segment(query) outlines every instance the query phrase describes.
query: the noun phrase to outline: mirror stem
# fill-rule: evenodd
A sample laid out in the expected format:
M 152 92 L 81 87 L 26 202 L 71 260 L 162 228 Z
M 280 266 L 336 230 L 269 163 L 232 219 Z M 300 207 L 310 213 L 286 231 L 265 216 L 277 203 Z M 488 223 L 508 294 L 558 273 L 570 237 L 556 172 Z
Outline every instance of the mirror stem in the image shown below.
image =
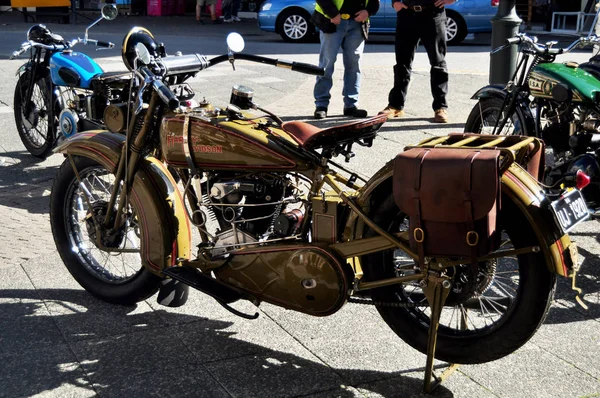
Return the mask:
M 228 59 L 231 64 L 234 71 L 236 70 L 234 62 L 235 62 L 234 54 L 230 49 L 228 52 Z
M 87 44 L 88 37 L 88 33 L 89 29 L 90 29 L 98 23 L 103 19 L 105 18 L 101 17 L 95 21 L 90 25 L 86 28 L 85 33 L 84 40 L 84 44 Z

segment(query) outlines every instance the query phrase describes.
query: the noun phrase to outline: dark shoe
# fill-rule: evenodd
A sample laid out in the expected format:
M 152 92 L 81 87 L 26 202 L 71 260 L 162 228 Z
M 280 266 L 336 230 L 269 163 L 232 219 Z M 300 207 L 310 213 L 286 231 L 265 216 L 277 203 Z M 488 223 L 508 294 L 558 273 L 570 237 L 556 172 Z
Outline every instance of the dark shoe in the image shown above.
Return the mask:
M 327 117 L 327 108 L 325 107 L 317 107 L 314 113 L 314 118 L 317 119 L 323 119 Z
M 359 109 L 355 107 L 351 108 L 345 108 L 343 112 L 344 116 L 348 116 L 360 118 L 364 118 L 368 115 L 367 111 L 363 109 Z
M 214 19 L 216 20 L 212 20 L 212 24 L 221 24 L 224 22 L 219 19 Z

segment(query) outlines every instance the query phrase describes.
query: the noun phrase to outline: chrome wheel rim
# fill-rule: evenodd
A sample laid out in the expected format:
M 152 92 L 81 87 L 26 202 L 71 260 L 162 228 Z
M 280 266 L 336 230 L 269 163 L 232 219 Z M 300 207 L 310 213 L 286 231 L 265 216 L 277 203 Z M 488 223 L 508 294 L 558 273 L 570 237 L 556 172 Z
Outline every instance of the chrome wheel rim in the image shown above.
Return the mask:
M 283 28 L 285 35 L 291 39 L 295 40 L 299 40 L 303 38 L 307 34 L 308 30 L 308 24 L 307 20 L 303 17 L 299 15 L 291 15 L 286 18 L 283 24 Z
M 458 32 L 458 25 L 455 20 L 449 17 L 448 17 L 446 21 L 446 38 L 447 42 L 449 42 L 455 38 L 457 36 Z
M 119 252 L 98 247 L 96 240 L 90 234 L 90 225 L 94 225 L 90 208 L 109 202 L 111 192 L 114 185 L 114 176 L 101 166 L 95 166 L 79 171 L 81 185 L 75 178 L 69 187 L 66 198 L 65 221 L 67 228 L 67 234 L 71 249 L 88 272 L 107 283 L 118 284 L 126 282 L 135 277 L 142 269 L 139 251 L 141 242 L 139 227 L 134 209 L 129 205 L 122 228 L 112 247 L 116 249 L 133 249 L 137 252 Z M 104 218 L 96 215 L 100 219 Z
M 464 264 L 454 269 L 450 268 L 447 272 L 452 278 L 452 288 L 440 317 L 439 331 L 440 335 L 465 337 L 498 328 L 504 322 L 517 304 L 520 287 L 520 279 L 519 263 L 516 256 L 508 256 L 499 258 L 492 262 L 481 264 L 479 274 L 474 276 L 468 292 L 468 298 L 456 299 L 460 294 L 459 288 L 466 288 L 468 280 L 461 286 L 460 282 L 461 276 L 467 276 L 468 272 L 460 273 L 460 269 L 470 269 L 471 264 Z M 431 310 L 419 282 L 412 282 L 403 285 L 396 293 L 398 301 L 416 305 L 405 309 L 418 323 L 425 327 L 429 327 Z M 396 250 L 393 255 L 394 267 L 396 276 L 406 276 L 418 272 L 418 266 L 413 259 L 400 250 Z M 509 236 L 504 231 L 501 235 L 501 243 L 498 250 L 509 250 L 514 248 Z M 400 231 L 408 231 L 408 223 L 406 219 L 400 226 Z

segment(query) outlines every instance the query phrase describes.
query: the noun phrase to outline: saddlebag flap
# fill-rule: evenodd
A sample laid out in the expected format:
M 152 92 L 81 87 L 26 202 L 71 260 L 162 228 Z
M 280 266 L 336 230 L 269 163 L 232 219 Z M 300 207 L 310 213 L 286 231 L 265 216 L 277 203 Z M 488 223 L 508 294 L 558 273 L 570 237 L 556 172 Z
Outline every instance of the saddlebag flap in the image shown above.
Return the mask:
M 420 148 L 416 147 L 399 154 L 395 159 L 393 181 L 393 193 L 395 201 L 401 211 L 409 216 L 409 232 L 411 249 L 418 251 L 420 256 L 469 257 L 473 260 L 494 250 L 499 239 L 496 235 L 496 216 L 500 206 L 500 178 L 499 173 L 500 151 L 493 149 L 480 150 L 468 148 Z

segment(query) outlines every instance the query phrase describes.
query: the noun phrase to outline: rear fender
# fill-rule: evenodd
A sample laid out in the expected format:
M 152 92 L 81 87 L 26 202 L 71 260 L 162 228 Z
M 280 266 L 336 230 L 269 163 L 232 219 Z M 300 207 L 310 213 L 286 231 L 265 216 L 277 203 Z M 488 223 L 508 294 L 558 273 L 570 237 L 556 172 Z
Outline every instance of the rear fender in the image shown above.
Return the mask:
M 141 243 L 141 254 L 143 266 L 159 276 L 164 268 L 176 265 L 180 259 L 190 259 L 191 231 L 184 206 L 184 202 L 175 182 L 163 163 L 152 157 L 144 157 L 141 162 L 141 166 L 136 174 L 132 190 L 132 200 L 140 211 L 140 217 L 141 227 L 144 232 L 144 238 Z M 67 155 L 81 156 L 93 159 L 107 168 L 110 172 L 115 173 L 121 154 L 121 150 L 125 140 L 124 135 L 111 133 L 107 131 L 89 131 L 76 134 L 56 148 L 55 152 Z
M 548 269 L 552 272 L 565 277 L 572 276 L 577 269 L 576 246 L 564 232 L 550 211 L 550 201 L 545 195 L 535 179 L 517 164 L 512 164 L 502 177 L 502 192 L 513 202 L 522 213 L 536 235 Z M 370 216 L 376 209 L 370 209 L 371 199 L 383 195 L 391 195 L 392 189 L 393 161 L 390 161 L 372 177 L 370 181 L 360 190 L 356 200 L 358 205 Z M 366 226 L 362 220 L 353 214 L 348 220 L 344 232 L 343 242 L 362 238 Z

